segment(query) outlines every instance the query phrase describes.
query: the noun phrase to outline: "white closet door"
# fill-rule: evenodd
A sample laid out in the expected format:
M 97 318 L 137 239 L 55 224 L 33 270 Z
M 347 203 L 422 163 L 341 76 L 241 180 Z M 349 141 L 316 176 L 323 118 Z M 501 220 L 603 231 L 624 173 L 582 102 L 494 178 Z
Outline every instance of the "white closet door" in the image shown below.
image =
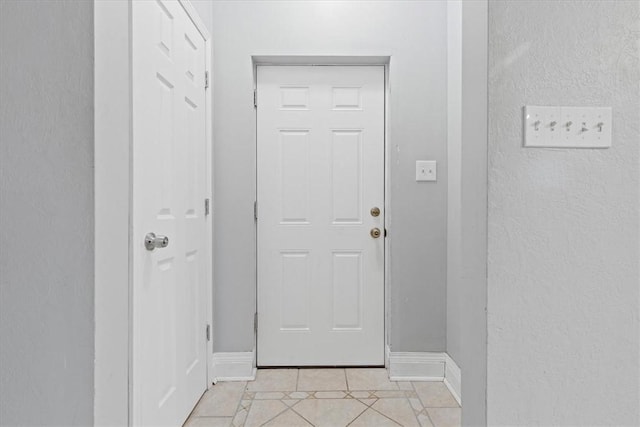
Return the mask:
M 206 309 L 204 241 L 205 231 L 204 205 L 206 177 L 205 150 L 205 42 L 178 1 L 132 1 L 133 48 L 132 52 L 133 76 L 133 248 L 133 418 L 134 425 L 157 426 L 179 426 L 183 423 L 206 388 Z M 145 247 L 144 237 L 151 232 L 168 237 L 168 246 L 150 250 Z M 126 315 L 128 308 L 123 306 L 121 314 Z

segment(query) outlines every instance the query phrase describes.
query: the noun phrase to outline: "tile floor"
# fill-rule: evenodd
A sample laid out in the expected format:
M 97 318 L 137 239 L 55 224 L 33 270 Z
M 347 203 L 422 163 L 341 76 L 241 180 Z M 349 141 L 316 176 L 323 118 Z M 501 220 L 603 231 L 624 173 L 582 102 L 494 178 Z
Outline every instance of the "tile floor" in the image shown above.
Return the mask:
M 396 382 L 390 381 L 384 368 L 337 369 L 270 369 L 258 370 L 256 381 L 244 382 L 221 382 L 211 388 L 202 398 L 187 421 L 184 427 L 206 427 L 229 426 L 235 427 L 274 426 L 292 427 L 301 426 L 335 427 L 348 426 L 358 427 L 371 426 L 460 427 L 461 409 L 443 382 Z

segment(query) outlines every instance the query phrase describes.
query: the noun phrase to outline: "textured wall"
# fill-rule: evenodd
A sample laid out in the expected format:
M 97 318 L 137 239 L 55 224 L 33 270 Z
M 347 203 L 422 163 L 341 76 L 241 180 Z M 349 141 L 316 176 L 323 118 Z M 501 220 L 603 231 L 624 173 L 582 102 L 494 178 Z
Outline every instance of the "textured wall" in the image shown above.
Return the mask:
M 255 114 L 252 103 L 253 81 L 251 55 L 391 55 L 389 132 L 390 200 L 391 277 L 390 290 L 390 335 L 392 351 L 445 351 L 446 243 L 446 5 L 444 1 L 420 2 L 401 1 L 383 2 L 330 2 L 214 1 L 213 43 L 214 49 L 215 237 L 215 351 L 251 351 L 254 345 L 253 316 L 255 308 L 255 245 L 253 211 L 255 192 Z M 415 183 L 415 161 L 419 159 L 436 159 L 438 163 L 438 183 Z
M 0 311 L 0 425 L 91 425 L 93 420 L 93 358 L 94 354 L 93 249 L 93 2 L 58 1 L 54 2 L 2 0 L 0 6 Z
M 640 2 L 636 1 L 490 1 L 489 239 L 488 358 L 488 425 L 640 425 L 639 235 L 640 69 L 639 62 Z M 613 106 L 613 146 L 609 149 L 526 149 L 522 147 L 522 109 L 523 105 Z

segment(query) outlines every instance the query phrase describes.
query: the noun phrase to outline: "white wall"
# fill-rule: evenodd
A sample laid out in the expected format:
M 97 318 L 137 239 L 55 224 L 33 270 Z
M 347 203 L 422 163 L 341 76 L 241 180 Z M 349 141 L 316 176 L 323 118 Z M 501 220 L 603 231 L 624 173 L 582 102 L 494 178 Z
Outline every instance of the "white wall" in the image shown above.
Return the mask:
M 489 163 L 488 392 L 488 425 L 612 425 L 621 426 L 640 425 L 639 233 L 640 111 L 640 68 L 639 64 L 640 2 L 636 1 L 490 1 Z M 523 105 L 613 106 L 613 146 L 609 149 L 526 149 L 522 147 L 522 109 Z
M 486 0 L 476 1 L 448 2 L 448 151 L 449 168 L 447 226 L 448 245 L 447 254 L 447 351 L 461 369 L 462 389 L 463 425 L 486 425 L 486 309 L 487 179 L 487 23 L 488 5 Z
M 64 1 L 48 2 L 4 1 L 0 2 L 0 328 L 0 424 L 5 425 L 32 425 L 87 426 L 93 423 L 94 304 L 93 184 L 93 2 Z
M 390 78 L 389 157 L 391 186 L 389 239 L 391 243 L 390 326 L 392 351 L 445 351 L 446 237 L 446 194 L 447 190 L 446 137 L 446 1 L 419 2 L 403 1 L 354 2 L 274 1 L 214 2 L 213 42 L 214 48 L 215 236 L 215 351 L 251 351 L 254 345 L 253 316 L 255 309 L 255 247 L 253 209 L 255 194 L 255 114 L 252 103 L 253 85 L 252 55 L 391 55 Z M 418 158 L 438 160 L 438 183 L 415 183 L 415 162 Z

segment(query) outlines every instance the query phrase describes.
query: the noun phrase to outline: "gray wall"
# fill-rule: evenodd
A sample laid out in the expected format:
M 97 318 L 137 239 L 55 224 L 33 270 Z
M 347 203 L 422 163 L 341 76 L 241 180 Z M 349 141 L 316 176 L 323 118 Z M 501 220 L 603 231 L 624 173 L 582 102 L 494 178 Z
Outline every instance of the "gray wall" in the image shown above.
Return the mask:
M 215 228 L 215 303 L 214 313 L 215 351 L 250 351 L 254 348 L 253 315 L 255 308 L 255 245 L 253 211 L 255 192 L 255 115 L 252 103 L 253 79 L 251 55 L 391 55 L 389 136 L 390 176 L 390 241 L 391 247 L 390 282 L 390 334 L 392 351 L 445 351 L 446 237 L 446 194 L 447 190 L 446 141 L 446 1 L 417 2 L 403 1 L 356 2 L 328 2 L 214 1 L 213 39 L 214 43 L 214 135 L 215 181 L 214 198 Z M 438 160 L 438 183 L 415 183 L 415 162 L 418 158 Z
M 0 243 L 0 425 L 91 425 L 93 421 L 93 358 L 94 354 L 93 249 L 93 2 L 67 1 L 46 2 L 2 0 L 0 6 Z
M 490 1 L 489 165 L 488 388 L 488 424 L 493 425 L 599 425 L 640 426 L 639 236 L 640 112 L 640 67 L 639 63 L 640 1 Z M 528 105 L 613 106 L 613 146 L 609 149 L 526 149 L 522 147 L 522 106 Z
M 474 1 L 453 2 L 448 5 L 448 59 L 449 69 L 448 92 L 448 124 L 449 188 L 447 233 L 448 237 L 447 278 L 447 351 L 461 369 L 462 389 L 463 425 L 486 425 L 486 342 L 487 260 L 486 248 L 487 242 L 487 57 L 488 41 L 487 36 L 488 3 L 484 1 Z
M 208 30 L 211 33 L 213 26 L 213 0 L 190 0 L 191 5 L 192 4 Z
M 456 1 L 451 0 L 447 4 L 447 65 L 448 69 L 447 92 L 447 138 L 448 180 L 447 215 L 447 272 L 446 351 L 459 365 L 462 353 L 462 340 L 461 327 L 462 315 L 461 306 L 464 295 L 460 271 L 462 260 L 461 248 L 462 182 L 462 54 L 462 0 Z

